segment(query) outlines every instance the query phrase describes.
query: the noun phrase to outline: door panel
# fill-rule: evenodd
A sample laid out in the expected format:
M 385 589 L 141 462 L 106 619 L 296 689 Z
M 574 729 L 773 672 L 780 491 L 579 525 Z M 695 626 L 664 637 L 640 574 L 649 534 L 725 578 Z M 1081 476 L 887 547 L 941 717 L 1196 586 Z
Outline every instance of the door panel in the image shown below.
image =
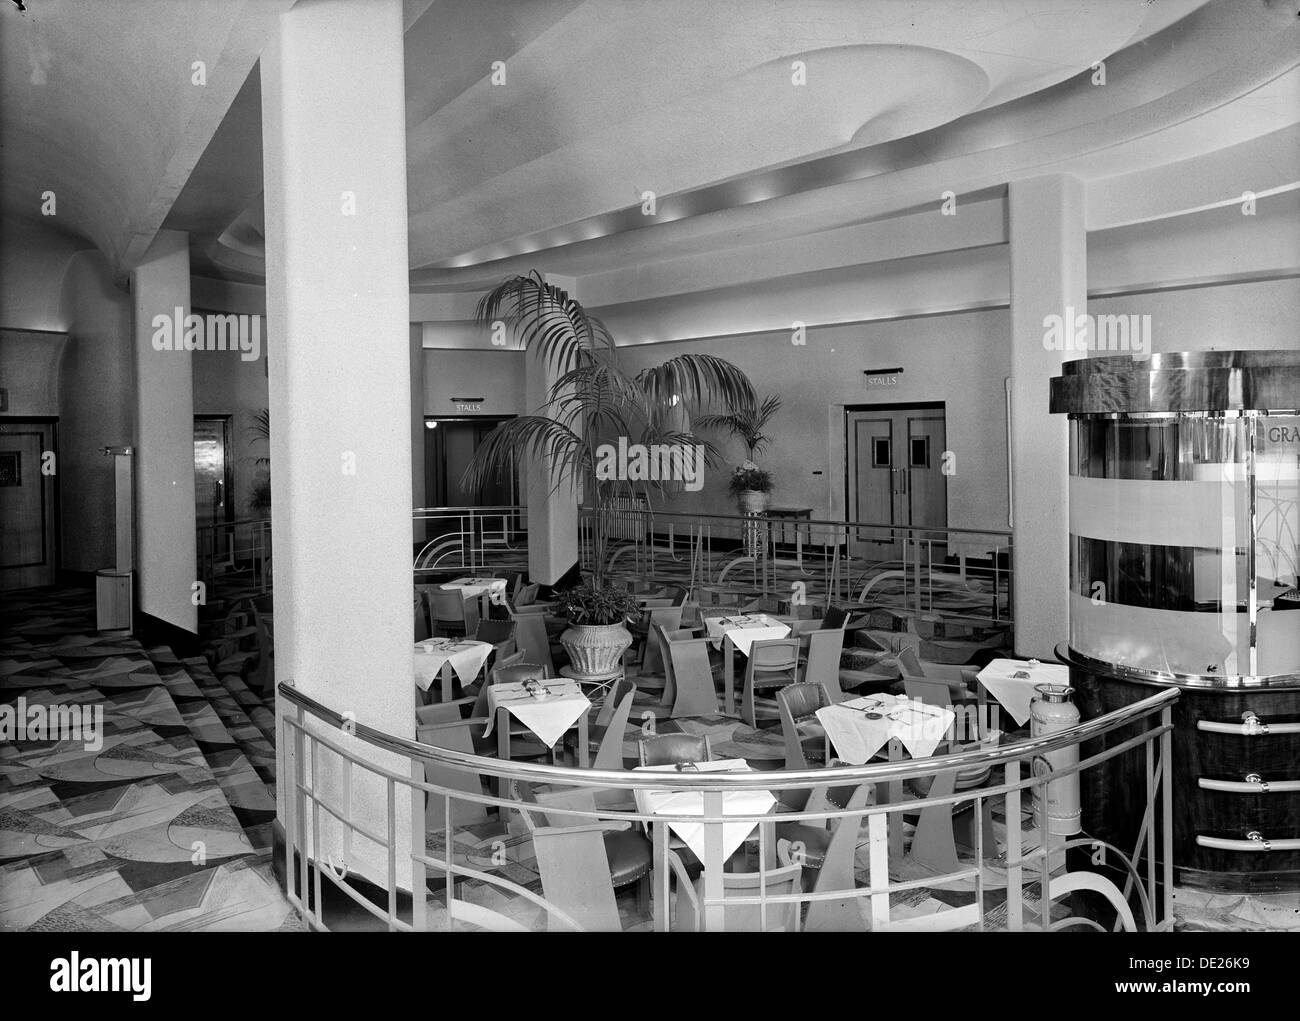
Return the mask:
M 194 424 L 195 487 L 196 521 L 198 526 L 203 527 L 230 520 L 230 508 L 227 498 L 229 487 L 228 437 L 229 419 L 224 416 L 196 416 Z
M 464 490 L 460 481 L 475 452 L 486 436 L 505 419 L 484 417 L 469 419 L 442 418 L 425 420 L 426 506 L 494 506 L 511 505 L 517 502 L 517 491 L 514 479 L 509 477 L 488 480 L 478 491 Z
M 46 452 L 55 453 L 55 423 L 6 419 L 0 421 L 0 591 L 55 584 L 57 568 L 56 470 L 44 473 L 43 466 L 49 464 L 57 470 L 57 458 L 52 463 L 45 458 Z
M 846 503 L 850 520 L 922 528 L 943 528 L 947 526 L 947 478 L 943 473 L 943 457 L 946 446 L 946 421 L 944 407 L 890 406 L 848 410 L 846 414 L 848 465 Z M 851 554 L 875 561 L 903 559 L 908 532 L 901 529 L 859 528 L 851 533 Z M 943 556 L 943 546 L 935 546 L 934 555 Z
M 857 482 L 850 490 L 849 514 L 850 520 L 874 523 L 892 523 L 896 521 L 893 494 L 897 460 L 895 456 L 894 422 L 891 415 L 855 414 L 850 416 L 850 433 L 849 454 Z M 893 559 L 898 535 L 891 529 L 861 528 L 854 530 L 855 553 L 873 559 Z

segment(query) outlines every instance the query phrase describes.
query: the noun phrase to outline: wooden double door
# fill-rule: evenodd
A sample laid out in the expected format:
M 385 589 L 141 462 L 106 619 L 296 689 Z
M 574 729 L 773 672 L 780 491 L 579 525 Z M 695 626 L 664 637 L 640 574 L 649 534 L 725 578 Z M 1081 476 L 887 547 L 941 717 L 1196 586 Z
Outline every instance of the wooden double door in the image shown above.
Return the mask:
M 53 419 L 27 419 L 0 417 L 0 591 L 54 585 L 58 566 L 57 422 Z
M 850 553 L 871 560 L 895 560 L 904 557 L 904 540 L 917 533 L 906 530 L 947 527 L 947 477 L 944 473 L 944 453 L 946 449 L 946 411 L 942 402 L 912 405 L 884 405 L 846 408 L 846 451 L 847 455 L 846 504 L 849 520 L 871 526 L 850 529 Z

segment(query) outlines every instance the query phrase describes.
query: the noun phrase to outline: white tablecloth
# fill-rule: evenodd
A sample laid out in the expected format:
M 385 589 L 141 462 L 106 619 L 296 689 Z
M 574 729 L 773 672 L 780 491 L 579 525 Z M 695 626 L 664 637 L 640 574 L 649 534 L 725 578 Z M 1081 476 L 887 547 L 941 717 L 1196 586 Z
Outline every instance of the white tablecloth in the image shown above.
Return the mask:
M 840 759 L 856 765 L 864 764 L 892 738 L 898 738 L 913 758 L 929 757 L 944 739 L 955 718 L 953 711 L 912 701 L 903 696 L 883 694 L 857 698 L 817 710 L 816 715 L 822 724 Z
M 746 657 L 753 642 L 786 638 L 792 631 L 788 625 L 765 614 L 744 614 L 724 617 L 711 617 L 706 620 L 707 633 L 715 648 L 721 648 L 724 636 L 730 635 L 733 645 Z
M 436 638 L 416 643 L 414 653 L 415 681 L 420 688 L 427 691 L 436 681 L 444 664 L 449 662 L 463 684 L 468 684 L 472 682 L 494 648 L 490 643 L 461 639 Z
M 1035 686 L 1039 684 L 1069 686 L 1069 670 L 1065 665 L 1006 659 L 998 659 L 991 662 L 976 675 L 979 682 L 1012 716 L 1021 727 L 1030 719 L 1030 704 L 1035 695 Z
M 555 678 L 536 681 L 549 693 L 542 698 L 534 698 L 525 691 L 524 682 L 499 683 L 490 686 L 488 692 L 489 720 L 483 736 L 491 735 L 494 727 L 498 708 L 504 708 L 530 730 L 548 747 L 552 747 L 579 718 L 591 709 L 592 704 L 575 681 Z
M 704 815 L 704 793 L 696 791 L 672 791 L 652 788 L 644 789 L 638 788 L 635 792 L 638 811 L 645 814 L 666 815 Z M 767 790 L 745 790 L 741 791 L 723 791 L 722 796 L 722 815 L 766 815 L 776 803 L 775 797 Z M 669 826 L 701 862 L 705 859 L 705 826 L 704 822 L 674 821 Z M 730 857 L 757 826 L 757 822 L 722 823 L 723 857 Z M 743 758 L 696 763 L 700 772 L 752 772 Z M 677 773 L 675 765 L 638 767 L 637 772 Z
M 461 590 L 466 598 L 480 597 L 487 594 L 490 601 L 499 605 L 504 599 L 507 587 L 507 583 L 505 579 L 491 577 L 462 577 L 440 585 L 443 590 Z

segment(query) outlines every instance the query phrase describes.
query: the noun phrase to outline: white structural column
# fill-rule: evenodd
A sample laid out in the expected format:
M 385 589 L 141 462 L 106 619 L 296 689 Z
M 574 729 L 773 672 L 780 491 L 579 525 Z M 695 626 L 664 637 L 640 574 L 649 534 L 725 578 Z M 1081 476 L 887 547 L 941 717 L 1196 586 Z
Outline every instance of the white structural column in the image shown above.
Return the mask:
M 1060 373 L 1063 361 L 1078 355 L 1044 343 L 1047 317 L 1087 314 L 1085 196 L 1082 181 L 1067 175 L 1052 175 L 1009 185 L 1009 222 L 1011 281 L 1011 471 L 1014 560 L 1013 591 L 1016 653 L 1024 657 L 1048 657 L 1068 636 L 1068 432 L 1066 416 L 1049 414 L 1049 380 Z
M 273 527 L 276 677 L 357 722 L 399 737 L 413 738 L 411 402 L 402 0 L 307 0 L 283 15 L 261 60 L 266 232 Z M 349 793 L 337 755 L 319 755 L 315 782 L 330 804 L 381 835 L 390 827 L 385 784 L 354 768 Z M 320 812 L 321 844 L 311 855 L 385 884 L 387 854 L 367 837 L 344 835 L 341 825 Z M 399 787 L 394 820 L 398 882 L 410 885 L 410 797 Z M 409 776 L 406 759 L 379 752 L 338 728 L 321 728 L 358 756 Z M 291 748 L 277 742 L 279 819 L 286 821 L 285 792 L 295 775 Z
M 412 495 L 414 507 L 425 506 L 426 483 L 425 470 L 425 381 L 424 377 L 425 357 L 422 323 L 411 323 L 409 336 L 410 354 L 412 472 Z M 427 523 L 423 520 L 413 521 L 413 538 L 417 543 L 427 538 Z
M 193 633 L 197 631 L 197 608 L 193 597 L 196 572 L 196 552 L 193 420 L 192 345 L 203 339 L 200 332 L 190 331 L 190 347 L 186 341 L 190 302 L 190 270 L 187 233 L 161 230 L 131 275 L 136 365 L 136 514 L 139 605 L 141 612 Z M 104 471 L 112 471 L 112 462 L 105 458 Z
M 549 585 L 558 580 L 578 560 L 577 529 L 577 492 L 572 480 L 562 480 L 558 488 L 547 464 L 531 462 L 524 469 L 521 481 L 525 490 L 528 519 L 529 575 L 531 581 Z M 525 352 L 525 397 L 527 414 L 539 413 L 558 374 L 535 349 Z M 576 279 L 548 275 L 549 282 L 563 289 L 576 298 Z

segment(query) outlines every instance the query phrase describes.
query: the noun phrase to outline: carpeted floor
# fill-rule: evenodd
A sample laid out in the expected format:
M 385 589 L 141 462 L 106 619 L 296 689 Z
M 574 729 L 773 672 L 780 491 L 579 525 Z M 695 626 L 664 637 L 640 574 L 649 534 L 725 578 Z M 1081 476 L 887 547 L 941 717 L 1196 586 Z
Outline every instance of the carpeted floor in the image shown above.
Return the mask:
M 12 592 L 0 598 L 5 630 L 0 642 L 0 702 L 16 705 L 76 705 L 103 712 L 103 742 L 30 740 L 0 744 L 0 930 L 160 931 L 300 929 L 304 926 L 276 885 L 269 863 L 269 826 L 274 817 L 274 798 L 241 745 L 221 723 L 219 713 L 171 650 L 145 650 L 132 638 L 99 636 L 94 629 L 91 592 L 85 588 Z

